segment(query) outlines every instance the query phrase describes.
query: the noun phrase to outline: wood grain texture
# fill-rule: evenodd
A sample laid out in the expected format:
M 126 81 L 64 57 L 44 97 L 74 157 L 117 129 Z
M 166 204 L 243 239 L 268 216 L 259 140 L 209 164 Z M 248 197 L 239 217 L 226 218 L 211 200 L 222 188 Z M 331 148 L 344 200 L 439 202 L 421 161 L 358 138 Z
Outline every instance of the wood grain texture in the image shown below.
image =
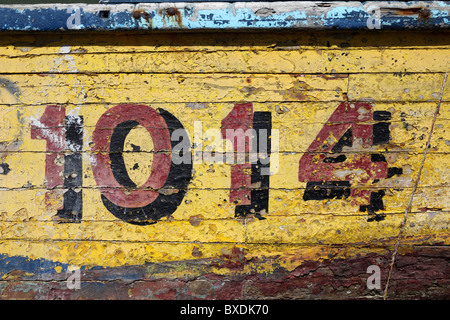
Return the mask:
M 8 34 L 0 38 L 0 257 L 1 298 L 11 299 L 23 297 L 50 299 L 58 297 L 73 298 L 215 298 L 226 297 L 247 298 L 345 298 L 344 288 L 357 287 L 350 297 L 380 298 L 380 291 L 369 291 L 365 286 L 368 265 L 379 264 L 385 284 L 389 261 L 412 191 L 414 199 L 403 234 L 392 293 L 396 297 L 448 297 L 448 271 L 436 271 L 448 261 L 450 211 L 448 169 L 450 162 L 450 136 L 448 130 L 450 95 L 448 83 L 441 92 L 445 72 L 450 72 L 448 60 L 450 41 L 447 32 L 326 32 L 298 33 L 216 33 L 102 34 Z M 257 164 L 238 165 L 226 162 L 226 153 L 249 156 L 247 151 L 237 151 L 221 131 L 230 128 L 270 129 L 270 177 L 261 175 Z M 139 225 L 113 213 L 116 205 L 126 213 L 152 197 L 163 199 L 157 206 L 163 211 L 175 206 L 172 213 L 145 220 L 149 225 Z M 186 167 L 173 165 L 173 151 L 179 140 L 166 140 L 174 130 L 182 128 L 187 135 L 187 150 L 195 162 Z M 85 288 L 77 292 L 64 288 L 69 268 L 81 267 Z M 227 279 L 222 285 L 216 282 L 185 284 L 205 275 Z M 302 161 L 312 155 L 307 179 L 302 177 Z M 110 289 L 102 293 L 92 291 L 92 281 L 98 281 Z M 416 191 L 414 187 L 426 147 L 428 151 Z M 427 142 L 438 102 L 440 106 L 429 146 Z M 172 175 L 164 178 L 163 159 L 167 159 Z M 113 293 L 108 276 L 116 279 L 121 286 Z M 129 206 L 119 206 L 111 195 L 122 197 Z M 97 161 L 107 156 L 104 168 L 97 167 Z M 159 289 L 173 294 L 149 295 Z M 354 262 L 354 272 L 341 265 Z M 212 147 L 217 158 L 206 158 Z M 309 288 L 304 277 L 315 279 Z M 112 176 L 120 186 L 109 184 Z M 268 278 L 275 281 L 271 292 Z M 118 108 L 136 111 L 119 113 Z M 142 125 L 154 120 L 154 127 Z M 193 158 L 203 151 L 203 158 Z M 40 282 L 44 278 L 55 283 Z

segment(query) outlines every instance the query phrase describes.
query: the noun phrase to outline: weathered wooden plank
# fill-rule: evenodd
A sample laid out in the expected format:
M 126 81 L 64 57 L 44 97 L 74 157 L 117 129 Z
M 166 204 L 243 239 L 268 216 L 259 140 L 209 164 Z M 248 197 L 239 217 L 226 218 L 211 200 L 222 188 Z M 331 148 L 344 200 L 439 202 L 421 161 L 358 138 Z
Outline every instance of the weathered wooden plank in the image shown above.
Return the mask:
M 96 266 L 112 267 L 122 265 L 139 265 L 148 262 L 179 261 L 203 257 L 205 258 L 219 256 L 224 253 L 231 252 L 236 243 L 215 243 L 208 244 L 183 242 L 185 243 L 163 241 L 157 242 L 124 242 L 111 241 L 107 243 L 100 241 L 80 241 L 76 240 L 64 241 L 37 241 L 10 240 L 1 242 L 1 246 L 4 253 L 9 253 L 10 255 L 25 256 L 30 259 L 46 259 L 52 261 L 70 261 L 70 265 L 91 267 Z
M 345 153 L 360 152 L 366 153 L 387 152 L 394 152 L 405 153 L 422 152 L 425 148 L 432 119 L 415 120 L 389 121 L 389 139 L 386 143 L 364 147 L 355 143 L 355 146 L 345 146 L 341 152 Z M 272 122 L 272 130 L 278 132 L 273 137 L 274 145 L 272 149 L 280 152 L 291 153 L 302 153 L 307 151 L 308 147 L 314 140 L 322 128 L 332 127 L 331 125 L 322 123 L 304 123 L 290 120 L 286 122 Z M 232 151 L 231 144 L 223 139 L 218 133 L 221 127 L 221 122 L 201 121 L 202 131 L 196 131 L 194 125 L 201 126 L 194 117 L 191 122 L 183 122 L 188 133 L 192 151 L 211 150 L 218 152 Z M 31 139 L 31 127 L 0 127 L 4 130 L 0 136 L 2 143 L 1 151 L 6 153 L 1 156 L 16 152 L 56 152 L 56 149 L 47 149 L 45 139 Z M 124 145 L 124 152 L 155 152 L 151 137 L 146 128 L 140 126 L 132 129 Z M 449 143 L 450 137 L 447 130 L 448 120 L 437 120 L 435 129 L 433 131 L 433 139 L 428 152 L 445 153 L 449 152 Z M 92 134 L 96 128 L 83 126 L 84 141 L 81 150 L 88 153 L 92 152 Z M 193 147 L 194 138 L 202 140 L 203 147 Z M 139 146 L 139 150 L 133 149 L 132 145 Z M 376 122 L 364 123 L 373 126 Z M 48 131 L 50 128 L 42 127 Z M 21 141 L 17 142 L 19 136 Z
M 25 265 L 17 266 L 17 270 L 28 270 L 28 277 L 32 278 L 35 273 L 43 279 L 67 279 L 68 266 L 86 266 L 84 280 L 102 280 L 103 276 L 109 279 L 124 276 L 124 269 L 117 269 L 118 274 L 111 274 L 114 266 L 140 265 L 144 267 L 142 278 L 149 279 L 176 279 L 180 277 L 190 277 L 204 274 L 205 269 L 220 275 L 252 274 L 256 271 L 260 274 L 277 274 L 282 267 L 292 272 L 306 261 L 326 261 L 333 258 L 339 261 L 352 258 L 358 253 L 362 255 L 382 256 L 386 257 L 385 273 L 388 269 L 390 253 L 385 245 L 379 246 L 375 243 L 371 246 L 358 245 L 334 246 L 325 245 L 309 246 L 294 244 L 245 244 L 209 243 L 129 242 L 111 242 L 107 244 L 97 241 L 36 241 L 11 240 L 0 242 L 5 251 L 15 251 L 29 257 L 29 261 L 34 263 L 29 267 Z M 106 268 L 106 274 L 96 274 L 88 275 L 87 271 L 93 266 L 101 266 Z M 65 255 L 69 256 L 74 265 L 61 264 L 52 262 Z M 400 248 L 402 254 L 413 251 L 410 246 Z M 13 274 L 8 277 L 3 276 L 4 281 L 13 280 Z M 147 263 L 165 263 L 160 269 L 158 265 L 150 265 Z M 186 269 L 179 265 L 180 261 L 185 261 Z M 366 273 L 367 265 L 355 267 L 363 267 L 363 273 Z M 386 241 L 386 244 L 392 247 L 393 241 Z M 207 263 L 201 263 L 204 258 Z M 88 255 L 93 251 L 95 255 Z
M 106 53 L 110 54 L 121 53 L 140 53 L 163 52 L 169 53 L 180 52 L 205 52 L 278 51 L 330 50 L 347 51 L 366 49 L 367 50 L 394 51 L 398 49 L 444 49 L 449 47 L 448 32 L 437 30 L 432 30 L 392 32 L 374 30 L 357 32 L 349 31 L 343 31 L 299 32 L 292 29 L 287 32 L 254 33 L 249 37 L 243 37 L 241 33 L 223 31 L 219 32 L 208 32 L 206 37 L 204 32 L 175 33 L 171 32 L 147 33 L 137 33 L 132 35 L 116 32 L 113 37 L 108 33 L 96 31 L 97 37 L 88 37 L 83 33 L 48 33 L 43 37 L 34 33 L 4 33 L 0 40 L 0 56 L 11 57 L 28 57 L 57 54 L 61 55 L 70 54 L 78 55 L 83 54 Z
M 344 160 L 328 166 L 334 169 L 333 174 L 323 173 L 325 167 L 317 165 L 315 170 L 309 173 L 313 176 L 317 174 L 317 180 L 310 181 L 352 181 L 353 187 L 380 187 L 403 188 L 412 187 L 416 177 L 423 155 L 422 153 L 392 152 L 372 152 L 354 153 L 344 153 L 328 154 L 328 158 L 336 158 L 346 156 Z M 7 154 L 2 160 L 8 164 L 8 169 L 3 171 L 0 177 L 0 188 L 41 188 L 47 185 L 46 168 L 47 154 L 45 150 L 39 153 L 33 152 L 17 152 Z M 192 176 L 189 186 L 195 188 L 225 188 L 229 187 L 231 176 L 230 170 L 233 164 L 227 161 L 227 156 L 220 156 L 220 162 L 214 162 L 218 159 L 204 154 L 202 161 L 192 158 L 193 168 Z M 304 187 L 304 183 L 299 181 L 299 162 L 306 153 L 281 152 L 283 153 L 272 155 L 271 164 L 270 187 L 292 189 Z M 153 165 L 154 153 L 142 152 L 124 154 L 124 165 L 130 177 L 141 187 L 154 170 Z M 450 161 L 450 155 L 446 153 L 428 153 L 421 180 L 422 186 L 445 185 L 449 182 L 440 178 L 445 175 Z M 106 181 L 99 186 L 92 177 L 92 166 L 95 160 L 90 154 L 82 154 L 83 168 L 83 179 L 82 186 L 87 188 L 106 187 L 111 187 Z M 396 168 L 396 174 L 382 176 L 375 178 L 369 174 L 381 163 L 388 168 Z M 373 159 L 372 154 L 377 154 L 384 158 L 383 162 L 371 161 L 372 166 L 361 165 L 351 168 L 352 163 L 357 163 L 363 159 Z M 61 167 L 61 176 L 64 171 L 64 160 L 63 155 L 56 155 L 56 165 Z M 376 186 L 372 185 L 374 179 L 378 181 Z M 62 187 L 63 179 L 58 185 Z M 26 167 L 22 163 L 27 163 Z M 252 172 L 248 172 L 249 177 Z
M 194 226 L 189 221 L 161 221 L 154 225 L 142 227 L 129 225 L 122 222 L 106 222 L 85 221 L 75 224 L 56 224 L 52 222 L 30 221 L 22 223 L 10 222 L 1 222 L 1 240 L 52 241 L 59 240 L 74 240 L 74 234 L 77 241 L 98 241 L 141 242 L 146 243 L 155 241 L 180 242 L 204 242 L 241 243 L 245 241 L 249 243 L 283 243 L 308 245 L 323 244 L 379 243 L 397 236 L 403 214 L 391 215 L 380 221 L 374 223 L 368 222 L 366 216 L 342 216 L 309 214 L 300 216 L 273 217 L 263 220 L 246 221 L 245 225 L 242 221 L 222 219 L 218 220 L 203 220 Z M 439 212 L 432 215 L 428 213 L 415 213 L 410 215 L 408 221 L 409 225 L 405 231 L 405 236 L 412 235 L 422 237 L 441 234 L 445 237 L 448 232 L 449 224 L 449 212 Z M 353 232 L 356 228 L 360 232 Z
M 413 189 L 409 187 L 402 188 L 382 188 L 386 193 L 381 199 L 385 207 L 371 214 L 366 211 L 362 211 L 360 206 L 352 197 L 317 200 L 304 200 L 305 188 L 290 189 L 284 188 L 269 190 L 269 206 L 267 211 L 260 215 L 269 220 L 273 217 L 300 217 L 313 215 L 348 216 L 358 216 L 367 220 L 374 217 L 376 213 L 382 221 L 384 215 L 402 215 L 408 202 Z M 53 191 L 41 188 L 26 188 L 18 189 L 0 190 L 1 197 L 8 197 L 8 202 L 0 204 L 0 220 L 20 225 L 30 222 L 45 222 L 57 224 L 63 220 L 57 217 L 57 212 L 63 204 L 63 191 L 57 188 Z M 244 223 L 244 218 L 235 216 L 236 205 L 229 201 L 230 189 L 209 188 L 207 189 L 189 188 L 182 202 L 170 218 L 161 220 L 168 226 L 171 221 L 183 222 L 182 226 L 186 232 L 198 232 L 193 227 L 197 226 L 203 221 L 210 221 L 220 224 L 221 220 L 235 220 Z M 441 199 L 449 198 L 450 190 L 449 186 L 436 186 L 434 187 L 419 187 L 415 193 L 411 212 L 416 213 L 426 212 L 431 216 L 437 213 L 450 212 L 450 205 Z M 82 220 L 100 225 L 104 222 L 108 223 L 113 222 L 126 225 L 107 210 L 101 201 L 100 189 L 83 188 L 83 207 L 90 210 L 84 210 Z M 250 215 L 248 219 L 257 220 L 254 215 Z M 372 188 L 373 192 L 378 192 L 380 189 Z M 371 219 L 374 224 L 376 220 Z M 93 232 L 97 229 L 93 228 Z
M 108 5 L 86 4 L 30 5 L 0 6 L 0 15 L 4 22 L 0 27 L 1 31 L 34 31 L 101 30 L 127 31 L 148 30 L 252 30 L 256 29 L 269 30 L 295 29 L 300 30 L 363 30 L 372 29 L 401 30 L 446 29 L 448 6 L 445 2 L 402 2 L 398 3 L 382 2 L 368 3 L 356 2 L 333 2 L 324 4 L 320 3 L 296 1 L 286 2 L 274 2 L 269 5 L 253 2 L 202 2 L 186 3 L 182 2 L 170 3 L 149 3 Z M 28 19 L 21 19 L 25 13 Z
M 383 287 L 388 273 L 391 253 L 385 249 L 376 247 L 318 246 L 314 248 L 296 245 L 283 245 L 283 251 L 276 245 L 246 245 L 222 250 L 221 254 L 212 258 L 154 263 L 146 261 L 142 265 L 111 268 L 80 268 L 81 285 L 79 289 L 73 291 L 67 287 L 67 278 L 78 268 L 41 259 L 31 260 L 28 267 L 22 263 L 26 259 L 19 257 L 9 260 L 5 271 L 12 270 L 2 276 L 3 293 L 12 299 L 96 299 L 99 286 L 105 299 L 215 299 L 219 300 L 234 299 L 256 300 L 261 299 L 291 299 L 295 298 L 314 299 L 319 295 L 330 299 L 349 298 L 380 298 L 379 292 L 367 287 L 369 279 L 368 266 L 375 265 L 379 266 L 381 273 L 381 283 Z M 423 294 L 432 299 L 441 299 L 446 297 L 444 286 L 448 283 L 445 270 L 448 251 L 444 246 L 410 246 L 401 248 L 397 256 L 397 266 L 390 280 L 391 296 L 398 298 L 413 298 Z M 203 249 L 214 245 L 208 244 L 198 244 L 192 251 L 193 256 L 203 255 Z M 278 310 L 271 306 L 269 309 L 283 315 L 284 306 Z M 172 313 L 176 316 L 180 313 L 173 307 Z M 425 279 L 417 274 L 426 275 Z M 114 262 L 118 257 L 111 257 Z M 20 242 L 13 241 L 19 246 Z M 213 273 L 214 277 L 208 276 Z
M 368 222 L 366 217 L 359 216 L 339 217 L 323 215 L 306 215 L 301 217 L 284 217 L 268 219 L 247 224 L 247 240 L 250 242 L 273 243 L 286 243 L 323 244 L 368 243 L 380 241 L 384 239 L 395 238 L 404 215 L 391 215 L 382 221 L 375 224 Z M 428 234 L 437 234 L 441 233 L 445 236 L 448 231 L 449 224 L 448 222 L 449 212 L 444 212 L 430 217 L 428 213 L 412 214 L 407 222 L 415 227 L 407 228 L 406 235 L 424 236 Z M 358 232 L 354 232 L 357 228 Z
M 391 49 L 384 48 L 376 50 L 361 49 L 345 50 L 312 49 L 308 50 L 270 51 L 250 51 L 174 52 L 135 53 L 131 56 L 127 53 L 92 54 L 63 53 L 71 49 L 62 47 L 59 55 L 36 55 L 12 58 L 8 56 L 0 56 L 1 73 L 7 74 L 20 73 L 119 73 L 123 72 L 150 73 L 299 73 L 317 73 L 321 74 L 348 73 L 362 73 L 439 72 L 448 68 L 448 61 L 441 57 L 446 55 L 448 48 L 404 49 Z
M 2 78 L 9 83 L 9 88 L 20 87 L 20 93 L 15 94 L 19 103 L 28 105 L 44 104 L 60 104 L 71 103 L 75 104 L 98 103 L 132 103 L 177 102 L 202 103 L 214 101 L 219 102 L 232 102 L 243 101 L 247 102 L 288 101 L 340 101 L 345 92 L 351 101 L 383 102 L 398 101 L 438 102 L 444 75 L 439 73 L 413 74 L 352 74 L 349 79 L 344 75 L 323 76 L 315 75 L 269 75 L 252 74 L 246 75 L 236 74 L 218 75 L 174 74 L 121 74 L 111 76 L 107 74 L 94 75 L 73 75 L 69 74 L 41 75 L 9 75 Z M 443 101 L 448 101 L 448 94 L 444 94 Z
M 444 74 L 423 74 L 419 73 L 408 74 L 399 73 L 401 74 L 384 75 L 386 74 L 353 74 L 349 76 L 348 98 L 351 100 L 372 101 L 438 101 L 444 80 Z M 441 101 L 447 101 L 449 98 L 448 84 Z M 445 68 L 442 72 L 448 72 L 449 68 Z
M 196 226 L 194 232 L 189 232 L 193 227 L 189 221 L 161 221 L 157 225 L 138 228 L 129 224 L 115 221 L 111 222 L 103 221 L 100 223 L 93 221 L 85 221 L 75 224 L 58 224 L 56 225 L 52 222 L 30 221 L 23 223 L 14 223 L 6 222 L 2 223 L 1 231 L 1 239 L 15 240 L 24 239 L 29 241 L 40 240 L 72 240 L 75 234 L 78 241 L 117 241 L 126 242 L 130 241 L 141 242 L 163 241 L 172 242 L 203 242 L 238 243 L 244 241 L 245 226 L 241 222 L 234 220 L 222 219 L 220 220 L 204 220 Z M 50 228 L 51 232 L 45 231 Z
M 298 123 L 305 125 L 325 125 L 332 114 L 343 101 L 323 102 L 319 101 L 315 102 L 282 102 L 252 102 L 253 110 L 260 112 L 270 112 L 272 117 L 272 123 L 280 126 Z M 147 105 L 149 108 L 166 110 L 178 117 L 189 131 L 193 130 L 193 121 L 201 121 L 206 129 L 217 127 L 238 102 L 228 102 L 224 103 L 212 102 L 198 103 L 190 102 L 170 103 L 158 102 Z M 15 96 L 4 88 L 0 88 L 3 104 L 0 104 L 0 113 L 1 117 L 0 128 L 15 130 L 19 128 L 27 128 L 44 114 L 47 104 L 25 105 L 14 103 Z M 402 122 L 407 126 L 410 121 L 432 121 L 437 106 L 436 102 L 377 102 L 367 103 L 373 111 L 386 111 L 390 113 L 390 123 Z M 112 103 L 92 103 L 77 105 L 69 103 L 60 105 L 65 108 L 67 114 L 84 116 L 84 128 L 94 128 L 102 114 L 116 105 Z M 442 102 L 437 121 L 450 120 L 449 102 Z M 376 123 L 378 120 L 357 120 L 356 123 Z M 355 121 L 343 118 L 339 122 L 355 123 Z M 6 103 L 9 97 L 11 104 Z M 353 104 L 359 102 L 354 100 Z M 413 129 L 413 125 L 408 129 Z
M 15 95 L 18 103 L 27 105 L 46 104 L 62 104 L 69 103 L 76 104 L 99 103 L 124 103 L 183 102 L 200 103 L 213 101 L 218 102 L 255 101 L 259 102 L 272 101 L 327 101 L 340 100 L 347 87 L 347 76 L 291 75 L 275 75 L 271 76 L 258 74 L 244 75 L 240 74 L 214 75 L 205 76 L 201 74 L 132 74 L 120 73 L 113 76 L 106 74 L 95 75 L 75 74 L 62 74 L 10 75 L 2 77 L 2 82 L 6 83 L 10 91 L 17 87 L 18 91 Z

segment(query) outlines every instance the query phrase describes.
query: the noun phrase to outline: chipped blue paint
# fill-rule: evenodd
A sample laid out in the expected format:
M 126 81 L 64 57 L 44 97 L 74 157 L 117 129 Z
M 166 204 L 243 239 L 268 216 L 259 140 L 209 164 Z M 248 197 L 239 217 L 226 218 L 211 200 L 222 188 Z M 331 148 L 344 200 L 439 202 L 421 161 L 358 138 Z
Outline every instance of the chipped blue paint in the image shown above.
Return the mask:
M 121 30 L 125 31 L 140 30 L 219 30 L 228 29 L 232 30 L 251 29 L 343 29 L 449 29 L 450 2 L 441 1 L 377 2 L 309 2 L 291 1 L 282 3 L 273 2 L 269 3 L 248 2 L 234 3 L 218 2 L 196 3 L 178 3 L 103 4 L 95 5 L 82 4 L 30 5 L 0 5 L 0 31 L 54 31 L 77 30 Z M 166 10 L 173 6 L 179 11 L 174 15 Z M 139 16 L 132 16 L 135 10 L 146 13 Z M 404 13 L 408 9 L 414 9 L 412 13 Z
M 23 280 L 50 280 L 54 279 L 61 280 L 65 280 L 71 275 L 71 271 L 75 267 L 81 271 L 90 271 L 92 276 L 93 271 L 101 272 L 96 274 L 97 280 L 107 281 L 120 279 L 124 281 L 133 281 L 137 279 L 141 279 L 148 277 L 146 268 L 152 264 L 126 266 L 118 267 L 84 266 L 75 266 L 40 258 L 36 259 L 32 259 L 27 257 L 17 256 L 9 256 L 5 254 L 0 254 L 0 280 L 8 277 L 14 271 L 19 272 L 15 276 L 19 276 Z
M 31 259 L 26 257 L 14 256 L 9 256 L 4 254 L 0 254 L 0 279 L 3 278 L 11 272 L 17 270 L 22 271 L 28 274 L 28 277 L 32 277 L 36 275 L 53 274 L 59 273 L 67 273 L 69 269 L 69 265 L 44 259 Z M 55 267 L 61 267 L 60 272 L 56 271 Z M 84 270 L 84 267 L 80 267 L 80 270 Z

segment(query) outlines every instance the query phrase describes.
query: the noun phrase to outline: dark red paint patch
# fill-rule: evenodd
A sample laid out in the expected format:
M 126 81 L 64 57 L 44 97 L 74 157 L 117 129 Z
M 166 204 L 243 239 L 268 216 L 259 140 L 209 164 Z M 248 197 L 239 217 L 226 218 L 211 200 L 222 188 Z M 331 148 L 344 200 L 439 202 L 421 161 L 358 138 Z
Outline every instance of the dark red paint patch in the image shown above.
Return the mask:
M 290 271 L 276 264 L 279 257 L 273 259 L 263 257 L 248 259 L 240 248 L 235 248 L 232 252 L 216 259 L 202 259 L 100 269 L 86 269 L 81 272 L 81 286 L 79 290 L 69 290 L 62 274 L 49 273 L 33 275 L 15 270 L 3 278 L 0 296 L 4 299 L 158 299 L 166 300 L 183 299 L 221 299 L 225 300 L 244 299 L 250 300 L 269 299 L 382 299 L 391 260 L 391 252 L 386 250 L 384 254 L 372 253 L 345 259 L 303 260 L 299 258 L 298 267 Z M 450 250 L 445 246 L 417 246 L 409 249 L 408 253 L 398 253 L 390 281 L 388 295 L 388 299 L 450 299 Z M 366 269 L 371 265 L 378 265 L 381 271 L 381 289 L 368 289 L 366 282 L 369 276 Z M 229 268 L 230 273 L 226 276 L 214 273 L 216 267 Z M 273 266 L 271 272 L 257 273 L 258 267 L 263 267 L 268 265 Z M 176 273 L 184 269 L 196 274 L 176 277 Z M 244 264 L 252 272 L 242 273 Z

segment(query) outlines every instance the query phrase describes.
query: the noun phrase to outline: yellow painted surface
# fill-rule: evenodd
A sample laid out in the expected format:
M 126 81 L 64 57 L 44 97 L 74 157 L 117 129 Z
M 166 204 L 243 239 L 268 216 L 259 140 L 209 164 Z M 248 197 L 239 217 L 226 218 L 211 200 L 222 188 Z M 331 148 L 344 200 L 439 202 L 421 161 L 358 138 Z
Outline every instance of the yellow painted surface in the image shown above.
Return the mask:
M 322 259 L 331 252 L 338 257 L 353 256 L 364 250 L 381 251 L 394 245 L 420 167 L 444 78 L 444 73 L 450 71 L 449 59 L 450 47 L 440 33 L 432 45 L 426 36 L 406 33 L 390 33 L 381 38 L 362 33 L 343 39 L 320 33 L 315 36 L 251 34 L 252 42 L 228 33 L 211 39 L 204 34 L 170 35 L 120 35 L 113 37 L 100 34 L 79 35 L 5 36 L 0 39 L 0 163 L 7 163 L 11 171 L 0 173 L 0 254 L 46 259 L 73 265 L 114 267 L 124 265 L 218 257 L 237 247 L 246 249 L 247 256 L 279 256 L 279 263 L 289 267 L 293 253 L 306 259 Z M 253 216 L 235 217 L 236 204 L 230 203 L 231 165 L 226 163 L 194 163 L 192 178 L 182 202 L 173 214 L 151 225 L 137 226 L 118 219 L 105 208 L 92 169 L 92 143 L 94 130 L 100 117 L 118 104 L 137 104 L 166 110 L 180 120 L 194 142 L 194 122 L 202 121 L 202 133 L 212 129 L 220 129 L 222 121 L 238 103 L 253 103 L 253 112 L 271 112 L 273 129 L 279 132 L 277 162 L 270 163 L 274 174 L 270 176 L 269 209 L 260 220 Z M 360 211 L 353 198 L 303 201 L 306 184 L 298 179 L 300 160 L 338 106 L 344 101 L 369 103 L 374 111 L 389 111 L 390 143 L 367 147 L 355 143 L 343 151 L 349 160 L 374 153 L 383 153 L 389 167 L 402 168 L 403 174 L 366 183 L 357 177 L 351 180 L 352 190 L 385 190 L 382 221 L 368 221 L 369 213 Z M 39 120 L 48 105 L 65 105 L 67 115 L 82 116 L 84 120 L 82 156 L 83 166 L 83 217 L 80 223 L 61 223 L 54 217 L 62 204 L 63 185 L 48 190 L 45 169 L 47 152 L 46 140 L 31 139 L 31 126 Z M 418 188 L 415 193 L 404 236 L 407 244 L 449 244 L 450 194 L 448 177 L 450 138 L 448 130 L 450 91 L 447 83 Z M 137 127 L 129 132 L 124 145 L 125 168 L 137 186 L 143 185 L 154 168 L 154 142 L 145 128 Z M 230 144 L 220 140 L 224 151 L 232 150 Z M 333 245 L 347 248 L 340 253 Z M 139 145 L 140 152 L 133 151 L 133 145 Z M 203 149 L 211 143 L 205 140 Z

